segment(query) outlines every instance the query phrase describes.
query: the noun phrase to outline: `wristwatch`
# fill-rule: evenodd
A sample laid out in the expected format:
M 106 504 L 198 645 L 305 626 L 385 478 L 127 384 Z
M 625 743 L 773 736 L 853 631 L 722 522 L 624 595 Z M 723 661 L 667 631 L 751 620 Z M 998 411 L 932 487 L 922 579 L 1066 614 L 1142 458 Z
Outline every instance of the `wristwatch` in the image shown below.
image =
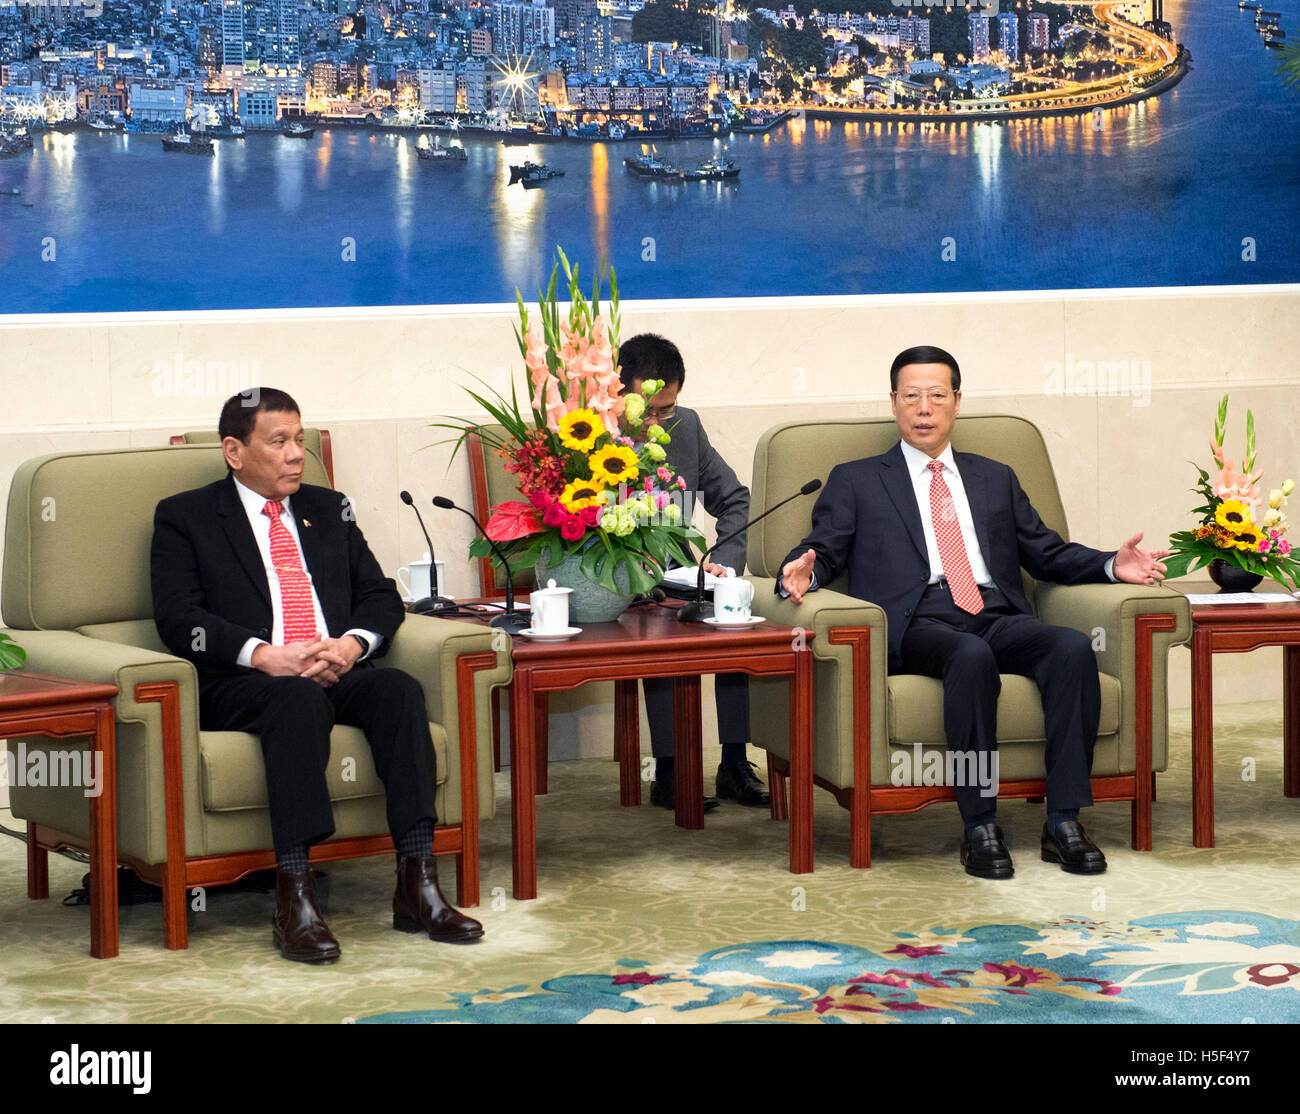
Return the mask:
M 355 633 L 354 632 L 351 636 L 359 643 L 362 649 L 362 657 L 365 657 L 370 651 L 370 646 L 367 640 L 361 636 Z

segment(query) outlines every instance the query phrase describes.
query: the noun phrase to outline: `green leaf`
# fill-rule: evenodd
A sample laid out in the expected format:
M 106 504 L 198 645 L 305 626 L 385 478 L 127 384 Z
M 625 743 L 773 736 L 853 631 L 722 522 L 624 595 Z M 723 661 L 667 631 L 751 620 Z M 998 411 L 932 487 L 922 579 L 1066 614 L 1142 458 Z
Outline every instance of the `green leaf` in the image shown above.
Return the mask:
M 0 670 L 14 670 L 22 668 L 27 660 L 27 652 L 7 634 L 0 634 Z

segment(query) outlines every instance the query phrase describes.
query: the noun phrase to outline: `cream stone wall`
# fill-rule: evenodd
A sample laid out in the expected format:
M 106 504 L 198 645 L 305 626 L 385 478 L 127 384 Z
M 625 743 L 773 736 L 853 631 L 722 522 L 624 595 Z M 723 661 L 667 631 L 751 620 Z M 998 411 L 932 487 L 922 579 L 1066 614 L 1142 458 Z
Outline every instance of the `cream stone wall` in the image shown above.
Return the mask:
M 1229 449 L 1241 454 L 1246 407 L 1255 410 L 1261 463 L 1269 485 L 1300 472 L 1300 438 L 1294 394 L 1300 378 L 1300 287 L 1257 287 L 1201 290 L 624 303 L 623 336 L 650 329 L 676 340 L 688 366 L 683 402 L 699 410 L 716 447 L 747 482 L 757 438 L 777 422 L 800 418 L 887 415 L 888 363 L 904 346 L 932 342 L 953 351 L 963 366 L 963 411 L 1022 414 L 1043 429 L 1075 540 L 1110 548 L 1141 528 L 1150 544 L 1187 525 L 1193 460 L 1204 466 L 1216 401 L 1230 391 Z M 428 507 L 434 493 L 470 504 L 467 466 L 429 425 L 439 416 L 472 414 L 463 390 L 477 375 L 502 390 L 521 365 L 511 330 L 513 306 L 469 308 L 0 318 L 0 482 L 4 489 L 20 461 L 50 451 L 165 443 L 169 433 L 214 426 L 221 402 L 251 379 L 291 391 L 308 422 L 333 431 L 337 485 L 353 497 L 362 529 L 389 572 L 425 548 L 413 516 L 397 499 L 403 486 L 414 493 L 447 566 L 448 590 L 460 597 L 477 592 L 476 572 L 464 554 L 472 531 L 465 517 Z M 556 757 L 610 752 L 613 709 L 608 685 L 553 700 L 552 750 Z M 1280 652 L 1268 650 L 1216 660 L 1216 698 L 1224 701 L 1280 698 Z M 1065 373 L 1085 361 L 1131 361 L 1137 378 L 1076 393 Z M 1172 666 L 1172 703 L 1188 704 L 1188 655 L 1177 650 Z M 207 384 L 184 378 L 187 361 L 231 367 Z M 707 741 L 713 741 L 713 715 L 705 713 Z

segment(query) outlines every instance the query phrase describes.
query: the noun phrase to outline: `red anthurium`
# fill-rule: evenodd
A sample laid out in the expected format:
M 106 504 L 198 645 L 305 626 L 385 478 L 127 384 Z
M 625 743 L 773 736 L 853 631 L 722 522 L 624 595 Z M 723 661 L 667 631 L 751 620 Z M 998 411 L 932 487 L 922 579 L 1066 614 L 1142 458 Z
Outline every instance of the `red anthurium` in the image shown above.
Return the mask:
M 530 503 L 519 501 L 509 501 L 495 507 L 484 531 L 490 539 L 497 542 L 512 541 L 543 530 L 535 509 Z

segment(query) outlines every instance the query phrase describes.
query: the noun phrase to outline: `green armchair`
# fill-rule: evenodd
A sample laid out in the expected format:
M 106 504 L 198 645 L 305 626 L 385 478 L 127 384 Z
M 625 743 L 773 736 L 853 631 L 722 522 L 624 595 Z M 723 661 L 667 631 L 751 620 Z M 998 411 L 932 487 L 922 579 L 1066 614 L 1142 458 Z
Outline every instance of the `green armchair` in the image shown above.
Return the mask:
M 808 533 L 810 507 L 799 500 L 769 516 L 748 532 L 748 564 L 765 616 L 814 631 L 814 773 L 816 783 L 829 790 L 850 813 L 850 861 L 854 867 L 869 867 L 872 814 L 907 812 L 954 797 L 950 787 L 923 785 L 914 758 L 924 763 L 945 758 L 941 681 L 921 676 L 887 674 L 886 619 L 880 607 L 845 594 L 842 580 L 808 595 L 799 606 L 773 594 L 783 559 Z M 1099 801 L 1130 800 L 1133 848 L 1150 850 L 1154 772 L 1167 769 L 1167 662 L 1169 649 L 1190 639 L 1190 610 L 1184 596 L 1168 589 L 1124 584 L 1069 586 L 1035 583 L 1023 572 L 1028 597 L 1042 621 L 1078 629 L 1093 636 L 1101 678 L 1102 712 L 1092 776 L 1093 797 Z M 752 509 L 758 513 L 788 493 L 792 483 L 814 476 L 825 477 L 835 464 L 886 452 L 899 438 L 893 419 L 785 423 L 766 431 L 756 447 L 752 487 Z M 1044 440 L 1033 423 L 1009 415 L 958 417 L 953 436 L 954 447 L 1009 463 L 1046 524 L 1068 538 L 1064 511 Z M 1035 685 L 1027 678 L 1004 674 L 998 708 L 1000 798 L 1041 797 L 1045 791 L 1043 712 Z M 754 743 L 768 750 L 776 773 L 771 789 L 779 811 L 784 808 L 785 774 L 788 770 L 787 685 L 753 677 L 750 688 Z
M 219 445 L 199 444 L 178 447 L 58 453 L 27 461 L 15 472 L 8 501 L 2 591 L 3 619 L 27 651 L 29 669 L 116 684 L 118 858 L 163 890 L 164 941 L 167 948 L 187 947 L 186 894 L 189 887 L 227 883 L 274 864 L 264 773 L 258 742 L 252 734 L 200 731 L 196 672 L 189 662 L 171 655 L 159 640 L 152 618 L 149 557 L 154 509 L 160 498 L 211 482 L 226 473 Z M 511 678 L 509 654 L 492 650 L 492 633 L 469 623 L 409 615 L 394 640 L 384 663 L 407 670 L 423 684 L 438 767 L 436 854 L 456 856 L 458 901 L 468 906 L 478 903 L 478 820 L 494 815 L 488 693 Z M 333 730 L 330 782 L 336 837 L 312 849 L 312 862 L 390 853 L 383 788 L 360 730 L 339 726 Z M 89 809 L 79 789 L 12 787 L 11 808 L 28 825 L 30 893 L 43 872 L 48 849 L 87 846 Z M 318 452 L 308 449 L 304 481 L 324 485 L 329 482 Z M 28 739 L 28 748 L 51 745 L 48 740 Z

